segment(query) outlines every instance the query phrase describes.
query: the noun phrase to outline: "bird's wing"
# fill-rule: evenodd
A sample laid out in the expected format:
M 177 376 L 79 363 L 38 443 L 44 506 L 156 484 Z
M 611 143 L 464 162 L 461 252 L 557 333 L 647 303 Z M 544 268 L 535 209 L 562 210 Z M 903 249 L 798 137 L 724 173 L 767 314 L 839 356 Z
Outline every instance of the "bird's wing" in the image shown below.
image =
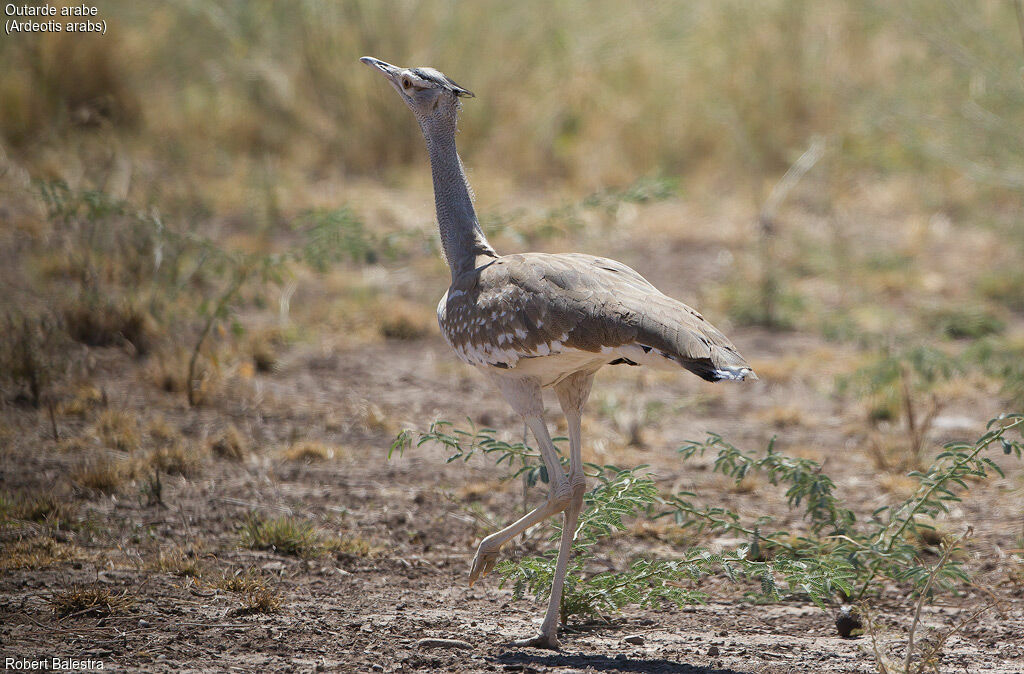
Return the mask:
M 695 310 L 661 293 L 637 272 L 614 260 L 578 254 L 523 254 L 505 256 L 456 280 L 437 310 L 442 333 L 463 359 L 475 364 L 514 368 L 521 358 L 539 357 L 570 350 L 610 355 L 609 361 L 621 358 L 626 362 L 648 364 L 672 361 L 708 380 L 755 378 L 752 371 L 728 339 Z

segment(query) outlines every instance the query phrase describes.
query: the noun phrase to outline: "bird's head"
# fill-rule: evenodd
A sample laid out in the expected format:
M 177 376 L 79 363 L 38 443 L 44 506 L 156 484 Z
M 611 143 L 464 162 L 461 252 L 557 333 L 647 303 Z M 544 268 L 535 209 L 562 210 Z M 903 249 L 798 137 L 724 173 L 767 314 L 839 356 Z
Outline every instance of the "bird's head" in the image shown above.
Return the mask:
M 374 68 L 383 74 L 423 125 L 431 120 L 454 122 L 460 106 L 459 99 L 463 97 L 474 97 L 473 93 L 463 88 L 441 72 L 429 67 L 401 68 L 372 57 L 362 57 L 360 61 Z

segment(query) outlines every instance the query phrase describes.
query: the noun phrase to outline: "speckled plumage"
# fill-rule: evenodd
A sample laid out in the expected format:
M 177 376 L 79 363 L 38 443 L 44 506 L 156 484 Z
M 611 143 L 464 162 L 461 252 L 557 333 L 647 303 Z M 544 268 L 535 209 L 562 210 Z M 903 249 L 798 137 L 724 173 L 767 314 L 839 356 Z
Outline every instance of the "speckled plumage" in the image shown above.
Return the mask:
M 679 365 L 710 381 L 742 377 L 753 373 L 728 339 L 695 310 L 661 293 L 636 271 L 614 260 L 580 254 L 552 254 L 530 253 L 497 257 L 456 277 L 437 308 L 441 333 L 462 360 L 475 366 L 510 371 L 518 369 L 525 359 L 544 359 L 552 374 L 543 383 L 549 386 L 575 370 L 559 367 L 563 363 L 579 369 L 592 368 L 618 361 L 630 364 Z

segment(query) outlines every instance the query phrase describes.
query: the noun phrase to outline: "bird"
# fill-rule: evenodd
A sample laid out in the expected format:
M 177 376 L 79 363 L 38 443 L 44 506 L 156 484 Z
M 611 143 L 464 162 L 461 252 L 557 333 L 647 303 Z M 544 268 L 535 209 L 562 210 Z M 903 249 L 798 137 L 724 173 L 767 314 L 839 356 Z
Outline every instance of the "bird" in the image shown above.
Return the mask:
M 561 513 L 562 527 L 549 601 L 539 634 L 514 645 L 559 650 L 559 611 L 567 566 L 587 487 L 582 458 L 581 418 L 597 371 L 607 365 L 649 366 L 689 371 L 707 381 L 756 380 L 756 374 L 725 335 L 692 308 L 660 292 L 638 272 L 615 260 L 577 253 L 524 253 L 501 255 L 488 243 L 473 206 L 474 197 L 455 143 L 461 101 L 475 95 L 432 67 L 403 68 L 369 56 L 359 59 L 382 74 L 413 113 L 423 133 L 431 169 L 442 253 L 451 273 L 451 283 L 436 309 L 441 334 L 458 358 L 479 370 L 491 381 L 534 434 L 548 478 L 549 492 L 545 503 L 480 542 L 468 573 L 470 586 L 494 568 L 501 546 L 531 527 Z M 567 422 L 569 441 L 568 471 L 564 469 L 545 423 L 542 392 L 552 387 Z

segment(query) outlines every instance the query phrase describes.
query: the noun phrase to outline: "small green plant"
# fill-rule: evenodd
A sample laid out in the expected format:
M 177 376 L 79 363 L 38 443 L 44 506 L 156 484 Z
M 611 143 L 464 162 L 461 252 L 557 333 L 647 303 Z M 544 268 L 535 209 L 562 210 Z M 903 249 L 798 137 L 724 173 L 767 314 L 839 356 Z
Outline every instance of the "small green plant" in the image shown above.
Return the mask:
M 1001 333 L 1005 328 L 1005 322 L 998 317 L 982 308 L 972 307 L 968 308 L 946 309 L 934 312 L 928 319 L 932 327 L 950 339 L 976 339 Z
M 240 533 L 240 544 L 245 548 L 270 550 L 282 554 L 308 558 L 319 557 L 337 548 L 338 540 L 321 531 L 310 522 L 286 516 L 269 519 L 261 518 L 255 515 L 251 515 L 242 522 Z
M 450 453 L 445 463 L 461 460 L 466 462 L 478 453 L 493 457 L 497 466 L 507 465 L 511 471 L 507 479 L 523 478 L 529 487 L 539 482 L 548 483 L 547 469 L 540 461 L 540 453 L 522 442 L 510 443 L 496 438 L 496 430 L 489 428 L 477 428 L 473 421 L 467 418 L 469 430 L 456 428 L 452 422 L 441 420 L 432 422 L 428 430 L 420 433 L 416 443 L 417 447 L 430 443 L 446 447 Z M 397 451 L 401 454 L 412 446 L 414 431 L 406 429 L 398 434 L 389 449 L 388 460 Z M 552 439 L 557 451 L 559 444 L 568 440 L 560 436 Z M 560 459 L 564 465 L 566 460 L 560 453 Z
M 607 466 L 588 465 L 588 475 L 598 485 L 587 493 L 573 544 L 573 555 L 567 574 L 560 611 L 563 624 L 573 615 L 595 619 L 630 604 L 652 606 L 668 603 L 682 605 L 701 601 L 705 595 L 687 585 L 704 575 L 707 559 L 687 560 L 637 560 L 623 573 L 605 572 L 585 576 L 587 563 L 594 558 L 593 547 L 612 534 L 626 529 L 626 520 L 648 511 L 660 500 L 653 480 L 643 473 L 644 466 L 628 470 Z M 557 552 L 555 548 L 544 555 L 504 561 L 497 568 L 502 586 L 511 585 L 516 599 L 531 593 L 539 602 L 547 599 L 555 571 Z M 561 532 L 557 524 L 550 540 L 557 541 Z
M 307 211 L 298 218 L 293 227 L 302 232 L 306 240 L 303 250 L 304 257 L 313 268 L 321 272 L 327 271 L 331 264 L 347 259 L 360 264 L 377 262 L 378 256 L 378 243 L 372 240 L 362 222 L 349 207 L 342 208 L 330 210 L 323 209 Z
M 561 606 L 563 622 L 573 615 L 595 617 L 630 604 L 647 606 L 665 603 L 685 604 L 703 600 L 698 581 L 709 574 L 722 574 L 734 581 L 755 581 L 760 588 L 756 595 L 761 601 L 776 601 L 786 596 L 805 596 L 823 608 L 837 596 L 861 600 L 889 580 L 908 586 L 919 595 L 929 595 L 970 579 L 959 552 L 962 539 L 939 539 L 943 552 L 938 563 L 929 567 L 921 561 L 923 532 L 934 532 L 936 519 L 961 498 L 956 489 L 966 487 L 966 479 L 982 480 L 1002 469 L 985 453 L 995 446 L 1021 459 L 1024 443 L 1009 434 L 1024 428 L 1024 415 L 1010 414 L 991 420 L 988 432 L 973 443 L 949 443 L 926 470 L 909 474 L 919 485 L 911 498 L 877 510 L 862 520 L 836 497 L 834 481 L 812 460 L 787 456 L 774 450 L 773 441 L 762 456 L 740 450 L 715 433 L 702 442 L 686 442 L 679 450 L 685 461 L 715 451 L 713 470 L 738 482 L 760 473 L 769 484 L 783 488 L 789 507 L 802 509 L 807 528 L 800 534 L 773 528 L 773 518 L 764 514 L 748 520 L 725 508 L 695 504 L 695 495 L 683 492 L 664 498 L 642 467 L 627 469 L 587 464 L 587 475 L 598 484 L 587 495 L 578 526 Z M 733 551 L 717 554 L 695 547 L 669 560 L 639 559 L 622 572 L 609 571 L 587 575 L 586 570 L 596 544 L 626 527 L 626 521 L 658 509 L 686 529 L 732 534 L 747 540 Z M 536 453 L 523 443 L 510 444 L 496 439 L 491 429 L 456 429 L 450 422 L 435 422 L 416 444 L 437 443 L 451 451 L 447 461 L 466 460 L 479 453 L 508 464 L 516 476 L 540 471 Z M 548 594 L 557 556 L 551 553 L 502 562 L 498 567 L 503 586 L 510 583 L 516 596 L 531 594 L 542 601 Z M 413 431 L 401 432 L 388 454 L 411 447 Z M 560 535 L 556 525 L 551 540 Z
M 769 449 L 761 459 L 738 450 L 715 434 L 703 443 L 689 443 L 680 450 L 686 459 L 715 447 L 719 452 L 713 469 L 740 481 L 752 471 L 764 472 L 772 484 L 788 484 L 786 495 L 791 507 L 802 506 L 810 527 L 809 535 L 795 537 L 785 530 L 770 530 L 772 519 L 764 516 L 745 524 L 738 515 L 722 508 L 693 506 L 690 494 L 678 495 L 669 501 L 678 524 L 734 533 L 749 539 L 750 549 L 763 551 L 777 561 L 817 559 L 824 568 L 847 568 L 853 592 L 843 591 L 857 600 L 880 587 L 880 581 L 889 580 L 910 585 L 918 593 L 939 589 L 950 590 L 956 582 L 968 580 L 968 574 L 959 556 L 950 556 L 933 570 L 921 564 L 919 541 L 928 538 L 921 533 L 935 531 L 936 518 L 949 512 L 949 504 L 961 501 L 957 488 L 966 489 L 966 480 L 984 480 L 993 472 L 1002 476 L 1001 468 L 984 453 L 995 447 L 1021 458 L 1024 447 L 1020 440 L 1011 439 L 1010 432 L 1024 427 L 1024 414 L 1007 414 L 989 422 L 989 430 L 974 443 L 950 442 L 927 469 L 909 473 L 919 486 L 907 500 L 877 509 L 868 519 L 860 520 L 833 495 L 833 483 L 816 462 L 783 456 Z

